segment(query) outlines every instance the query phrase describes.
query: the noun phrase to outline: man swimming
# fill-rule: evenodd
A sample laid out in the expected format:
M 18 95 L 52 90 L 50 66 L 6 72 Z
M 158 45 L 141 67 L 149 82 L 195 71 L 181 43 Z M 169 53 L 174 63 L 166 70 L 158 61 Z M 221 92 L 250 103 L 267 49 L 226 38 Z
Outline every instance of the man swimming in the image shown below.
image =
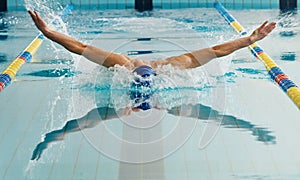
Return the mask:
M 205 64 L 211 60 L 220 57 L 228 55 L 235 51 L 248 46 L 264 38 L 275 28 L 276 24 L 274 21 L 268 24 L 267 20 L 249 36 L 245 37 L 239 38 L 235 40 L 211 47 L 202 49 L 188 53 L 183 54 L 179 56 L 175 56 L 171 57 L 161 60 L 149 61 L 145 61 L 136 59 L 132 59 L 127 56 L 106 51 L 90 45 L 85 44 L 70 37 L 61 33 L 49 29 L 45 21 L 41 18 L 37 12 L 29 10 L 28 12 L 31 16 L 36 26 L 46 37 L 55 42 L 61 45 L 71 52 L 83 56 L 89 60 L 98 64 L 102 65 L 106 67 L 112 67 L 117 64 L 123 66 L 133 69 L 146 65 L 154 69 L 160 66 L 170 64 L 177 67 L 185 69 L 190 68 L 195 68 Z
M 182 68 L 182 69 L 195 68 L 203 65 L 207 63 L 212 59 L 228 55 L 235 51 L 248 46 L 266 37 L 276 26 L 275 22 L 268 23 L 268 21 L 266 21 L 249 36 L 240 38 L 215 46 L 194 51 L 177 56 L 170 57 L 165 59 L 152 61 L 145 61 L 138 59 L 132 59 L 128 56 L 111 52 L 89 45 L 83 43 L 73 38 L 53 30 L 49 29 L 47 25 L 37 12 L 29 10 L 28 12 L 33 20 L 37 28 L 49 39 L 61 45 L 69 51 L 76 54 L 81 55 L 93 62 L 106 67 L 112 67 L 117 64 L 126 67 L 143 78 L 156 75 L 155 70 L 157 67 L 167 65 L 169 64 L 175 67 Z M 151 108 L 150 104 L 144 102 L 150 95 L 139 94 L 137 90 L 136 92 L 131 92 L 131 98 L 140 103 L 137 107 L 139 109 L 146 110 Z M 138 78 L 134 83 L 135 87 L 144 86 L 149 86 L 149 81 L 144 81 Z

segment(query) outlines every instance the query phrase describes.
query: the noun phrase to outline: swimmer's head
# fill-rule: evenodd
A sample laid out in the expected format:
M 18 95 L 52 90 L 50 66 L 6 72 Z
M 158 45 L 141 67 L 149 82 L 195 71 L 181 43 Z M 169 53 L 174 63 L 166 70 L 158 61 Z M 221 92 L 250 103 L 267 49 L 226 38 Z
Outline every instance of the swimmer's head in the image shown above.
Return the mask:
M 142 66 L 140 66 L 136 68 L 133 72 L 142 77 L 142 78 L 146 78 L 152 76 L 150 75 L 156 76 L 156 74 L 152 68 L 152 67 L 144 65 Z
M 131 85 L 130 97 L 133 101 L 134 99 L 134 104 L 137 104 L 137 106 L 133 106 L 140 109 L 145 110 L 151 109 L 151 105 L 149 104 L 149 100 L 152 95 L 152 92 L 148 90 L 149 91 L 143 91 L 143 87 L 151 88 L 151 82 L 150 76 L 156 76 L 156 74 L 152 68 L 148 66 L 143 65 L 136 68 L 133 72 L 134 73 L 135 73 L 139 76 L 135 77 L 135 78 Z

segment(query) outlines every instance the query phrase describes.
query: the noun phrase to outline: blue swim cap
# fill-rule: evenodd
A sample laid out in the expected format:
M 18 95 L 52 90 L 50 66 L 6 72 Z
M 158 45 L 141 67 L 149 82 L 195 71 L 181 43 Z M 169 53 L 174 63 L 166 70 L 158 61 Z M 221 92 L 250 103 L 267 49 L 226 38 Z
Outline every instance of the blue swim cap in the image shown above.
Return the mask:
M 133 72 L 135 72 L 139 75 L 143 77 L 143 78 L 148 77 L 152 75 L 156 76 L 156 74 L 153 70 L 152 67 L 144 65 L 142 66 L 140 66 L 136 68 Z
M 137 73 L 137 75 L 141 76 L 141 78 L 137 77 L 133 80 L 135 81 L 131 83 L 130 98 L 133 100 L 135 104 L 138 104 L 139 105 L 134 107 L 144 110 L 146 110 L 151 109 L 151 105 L 147 101 L 149 100 L 153 93 L 149 90 L 147 91 L 143 91 L 143 87 L 147 87 L 150 88 L 151 86 L 151 80 L 147 79 L 147 78 L 151 76 L 151 75 L 156 76 L 156 74 L 150 66 L 148 66 L 142 65 L 144 66 L 137 67 L 133 72 Z

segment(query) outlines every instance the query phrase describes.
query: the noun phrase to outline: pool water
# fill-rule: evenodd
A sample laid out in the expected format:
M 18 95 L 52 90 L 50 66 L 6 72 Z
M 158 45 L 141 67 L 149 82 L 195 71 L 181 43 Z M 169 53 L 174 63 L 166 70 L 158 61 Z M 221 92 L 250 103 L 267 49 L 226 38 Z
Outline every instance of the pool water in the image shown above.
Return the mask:
M 78 56 L 69 53 L 60 46 L 46 40 L 32 61 L 22 67 L 13 83 L 0 94 L 1 108 L 0 145 L 2 150 L 0 172 L 2 179 L 168 179 L 299 179 L 300 173 L 298 153 L 300 148 L 298 139 L 300 124 L 300 115 L 299 110 L 288 97 L 269 77 L 262 63 L 253 58 L 246 48 L 229 56 L 215 60 L 197 69 L 181 70 L 168 66 L 157 68 L 158 77 L 152 79 L 154 86 L 143 91 L 151 95 L 149 102 L 156 108 L 143 112 L 132 112 L 127 116 L 123 114 L 133 103 L 128 94 L 133 77 L 129 70 L 119 66 L 108 69 L 94 64 Z M 66 20 L 68 34 L 80 40 L 111 51 L 128 55 L 128 51 L 152 51 L 152 53 L 140 55 L 131 55 L 131 57 L 149 60 L 164 58 L 207 47 L 233 39 L 237 37 L 215 9 L 156 10 L 152 12 L 138 13 L 132 10 L 80 11 L 75 9 Z M 278 22 L 276 30 L 264 40 L 259 43 L 264 49 L 296 84 L 300 85 L 299 38 L 299 14 L 283 15 L 277 10 L 232 10 L 231 12 L 250 33 L 266 19 Z M 26 12 L 19 12 L 2 13 L 0 23 L 0 68 L 4 69 L 27 45 L 38 33 Z M 139 41 L 138 38 L 151 38 L 151 40 Z

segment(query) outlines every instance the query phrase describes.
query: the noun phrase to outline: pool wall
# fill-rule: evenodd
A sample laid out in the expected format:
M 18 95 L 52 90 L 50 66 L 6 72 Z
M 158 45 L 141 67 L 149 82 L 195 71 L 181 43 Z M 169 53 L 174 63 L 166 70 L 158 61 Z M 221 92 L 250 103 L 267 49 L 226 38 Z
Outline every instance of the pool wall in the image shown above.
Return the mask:
M 83 0 L 59 0 L 55 2 L 65 5 L 71 3 L 77 8 L 88 9 L 134 9 L 134 0 L 87 0 L 89 1 Z M 279 0 L 219 0 L 226 8 L 231 9 L 279 9 Z M 213 8 L 213 0 L 153 0 L 154 9 L 167 9 L 188 8 Z M 8 6 L 8 10 L 11 11 L 21 10 L 25 10 L 24 5 L 24 0 L 8 0 L 7 4 Z M 298 0 L 299 4 L 300 0 Z

